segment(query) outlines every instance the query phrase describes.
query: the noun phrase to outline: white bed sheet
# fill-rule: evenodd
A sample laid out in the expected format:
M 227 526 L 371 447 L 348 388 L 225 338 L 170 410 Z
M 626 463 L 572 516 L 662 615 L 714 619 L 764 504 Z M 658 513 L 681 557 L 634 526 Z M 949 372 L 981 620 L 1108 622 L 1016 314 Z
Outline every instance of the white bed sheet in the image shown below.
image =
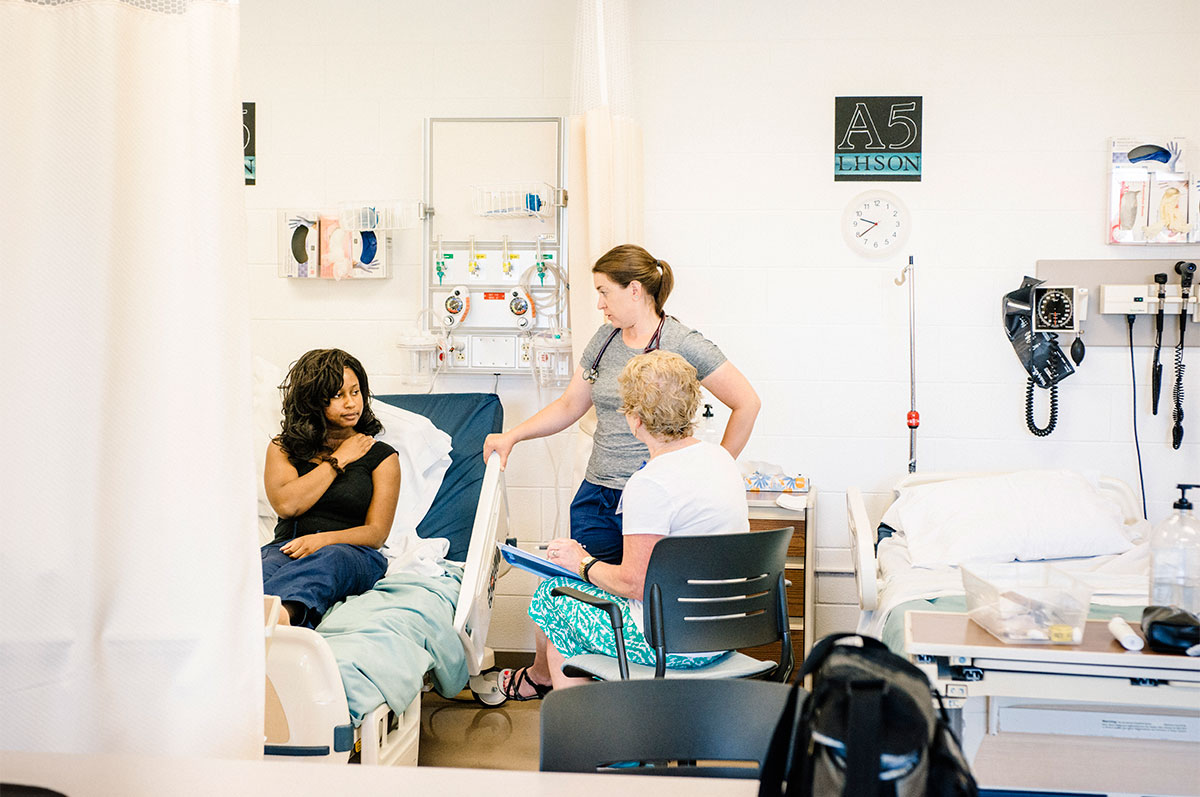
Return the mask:
M 877 610 L 862 612 L 857 632 L 880 638 L 889 615 L 899 605 L 914 600 L 965 595 L 959 567 L 948 566 L 930 567 L 914 567 L 904 541 L 894 536 L 880 541 L 877 552 L 880 576 L 879 602 Z M 1147 543 L 1139 543 L 1123 554 L 1051 560 L 1049 564 L 1071 573 L 1089 584 L 1093 590 L 1092 602 L 1114 606 L 1144 605 L 1148 598 L 1148 575 L 1149 553 Z

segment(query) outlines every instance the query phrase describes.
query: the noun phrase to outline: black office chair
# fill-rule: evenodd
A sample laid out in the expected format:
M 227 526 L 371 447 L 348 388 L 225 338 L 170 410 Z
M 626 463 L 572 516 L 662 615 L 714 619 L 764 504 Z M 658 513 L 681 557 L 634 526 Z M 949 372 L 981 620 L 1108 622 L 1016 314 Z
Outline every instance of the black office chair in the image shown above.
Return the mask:
M 794 667 L 786 601 L 785 562 L 793 527 L 773 530 L 721 535 L 667 537 L 655 544 L 648 565 L 644 590 L 643 630 L 658 659 L 656 668 L 628 662 L 625 649 L 620 608 L 611 601 L 565 586 L 554 589 L 552 595 L 567 595 L 608 611 L 616 639 L 617 658 L 599 654 L 582 654 L 567 659 L 562 668 L 564 675 L 602 680 L 660 678 L 744 678 L 765 676 L 777 681 L 787 681 Z M 666 653 L 684 654 L 723 650 L 731 651 L 707 667 L 688 669 L 665 669 Z M 780 662 L 764 661 L 739 653 L 735 649 L 769 644 L 781 641 Z
M 757 778 L 774 730 L 791 689 L 787 684 L 752 680 L 652 680 L 599 682 L 553 691 L 545 698 L 541 713 L 540 769 L 544 771 L 745 778 Z

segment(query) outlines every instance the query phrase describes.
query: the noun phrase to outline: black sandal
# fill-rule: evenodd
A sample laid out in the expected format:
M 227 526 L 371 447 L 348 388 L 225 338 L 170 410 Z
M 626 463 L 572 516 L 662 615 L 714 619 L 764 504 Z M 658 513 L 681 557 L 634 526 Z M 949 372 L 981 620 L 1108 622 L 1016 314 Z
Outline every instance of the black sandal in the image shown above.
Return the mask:
M 508 700 L 519 701 L 540 700 L 554 688 L 550 685 L 543 685 L 533 681 L 528 675 L 529 667 L 523 667 L 516 670 L 508 669 L 502 670 L 500 674 L 501 680 L 507 672 L 509 680 L 500 682 L 500 692 Z M 521 695 L 521 686 L 527 682 L 534 690 L 534 695 Z

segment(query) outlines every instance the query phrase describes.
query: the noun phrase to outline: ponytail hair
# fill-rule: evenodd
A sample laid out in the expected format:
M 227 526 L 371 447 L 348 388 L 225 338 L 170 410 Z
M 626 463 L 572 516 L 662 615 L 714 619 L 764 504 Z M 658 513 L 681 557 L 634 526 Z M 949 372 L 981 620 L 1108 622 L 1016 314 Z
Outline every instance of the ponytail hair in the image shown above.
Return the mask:
M 627 287 L 633 281 L 638 281 L 653 299 L 655 312 L 660 318 L 665 315 L 663 307 L 673 288 L 674 282 L 673 272 L 666 261 L 654 258 L 648 251 L 637 245 L 627 244 L 614 247 L 598 259 L 592 269 L 592 273 L 601 273 L 623 288 Z

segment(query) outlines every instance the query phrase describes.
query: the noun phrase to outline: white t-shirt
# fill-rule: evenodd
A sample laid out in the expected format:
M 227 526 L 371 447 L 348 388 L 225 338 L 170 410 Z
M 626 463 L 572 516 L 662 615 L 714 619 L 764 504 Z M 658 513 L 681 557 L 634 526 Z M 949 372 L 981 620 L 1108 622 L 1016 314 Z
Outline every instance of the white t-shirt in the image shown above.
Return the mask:
M 743 480 L 735 461 L 725 448 L 713 443 L 701 441 L 686 447 L 657 456 L 630 477 L 623 492 L 618 510 L 623 515 L 622 526 L 624 535 L 645 534 L 680 536 L 744 532 L 749 530 L 747 505 Z
M 684 448 L 662 454 L 650 460 L 630 477 L 623 492 L 618 509 L 622 516 L 623 535 L 646 534 L 669 536 L 689 536 L 749 532 L 748 510 L 743 479 L 735 461 L 726 449 L 714 443 L 701 441 Z M 642 605 L 641 600 L 630 600 L 631 615 L 640 628 Z

